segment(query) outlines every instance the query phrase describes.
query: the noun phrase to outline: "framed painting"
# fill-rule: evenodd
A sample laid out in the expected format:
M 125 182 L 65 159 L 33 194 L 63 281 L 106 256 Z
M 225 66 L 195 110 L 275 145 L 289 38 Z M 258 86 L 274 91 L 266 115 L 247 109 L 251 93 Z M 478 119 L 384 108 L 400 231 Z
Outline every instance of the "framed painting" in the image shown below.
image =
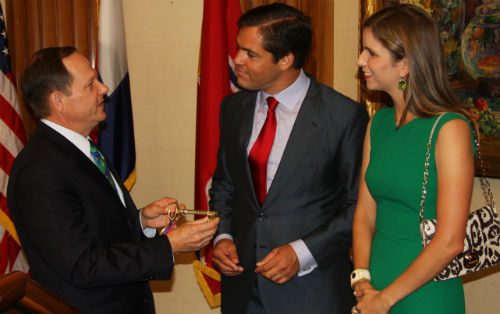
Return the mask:
M 500 178 L 500 0 L 360 0 L 360 25 L 372 14 L 382 8 L 399 3 L 411 3 L 419 6 L 426 10 L 438 22 L 448 76 L 451 87 L 458 100 L 464 104 L 476 122 L 480 132 L 480 149 L 486 176 Z M 371 115 L 384 104 L 384 95 L 366 90 L 362 77 L 359 84 L 358 98 L 360 102 L 365 103 Z M 482 175 L 478 162 L 475 170 L 477 175 Z

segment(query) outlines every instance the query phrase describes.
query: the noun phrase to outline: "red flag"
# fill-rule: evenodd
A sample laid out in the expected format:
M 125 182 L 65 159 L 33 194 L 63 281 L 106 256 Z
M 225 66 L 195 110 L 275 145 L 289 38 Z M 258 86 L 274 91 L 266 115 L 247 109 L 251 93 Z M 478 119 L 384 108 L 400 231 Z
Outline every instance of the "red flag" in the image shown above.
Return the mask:
M 233 70 L 233 60 L 237 51 L 236 38 L 238 30 L 237 21 L 241 15 L 239 0 L 205 0 L 204 5 L 199 70 L 196 143 L 195 194 L 195 208 L 208 211 L 208 190 L 211 184 L 211 178 L 216 167 L 216 160 L 219 137 L 219 108 L 223 97 L 237 90 L 235 76 Z M 195 260 L 194 267 L 198 282 L 211 308 L 220 306 L 220 275 L 213 267 L 211 246 L 209 245 L 205 251 L 200 252 L 201 262 Z
M 15 86 L 15 82 L 11 73 L 10 58 L 4 20 L 3 11 L 0 4 L 0 276 L 16 270 L 26 272 L 30 270 L 26 259 L 21 249 L 19 240 L 7 207 L 7 185 L 11 167 L 16 156 L 26 143 L 25 133 Z

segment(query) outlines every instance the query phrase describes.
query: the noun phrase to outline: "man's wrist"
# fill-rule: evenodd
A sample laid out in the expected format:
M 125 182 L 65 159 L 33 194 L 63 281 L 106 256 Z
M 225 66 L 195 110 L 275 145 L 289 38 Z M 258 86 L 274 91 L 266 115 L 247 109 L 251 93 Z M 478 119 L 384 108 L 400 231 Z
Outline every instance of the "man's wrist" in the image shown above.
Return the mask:
M 152 228 L 150 228 L 144 225 L 144 220 L 147 219 L 143 216 L 142 211 L 143 213 L 143 208 L 139 209 L 139 220 L 143 234 L 148 238 L 152 238 L 155 237 L 156 233 L 156 229 Z
M 143 212 L 144 208 L 140 208 L 139 211 L 139 215 L 141 226 L 143 229 L 147 227 L 145 224 L 146 217 L 143 214 Z
M 224 240 L 222 239 L 227 239 L 233 241 L 234 241 L 232 236 L 230 234 L 226 233 L 222 233 L 215 237 L 215 239 L 213 241 L 213 247 L 215 247 L 219 241 Z
M 289 243 L 295 252 L 299 261 L 300 267 L 299 271 L 297 274 L 298 277 L 311 273 L 318 265 L 312 254 L 302 239 L 300 239 Z

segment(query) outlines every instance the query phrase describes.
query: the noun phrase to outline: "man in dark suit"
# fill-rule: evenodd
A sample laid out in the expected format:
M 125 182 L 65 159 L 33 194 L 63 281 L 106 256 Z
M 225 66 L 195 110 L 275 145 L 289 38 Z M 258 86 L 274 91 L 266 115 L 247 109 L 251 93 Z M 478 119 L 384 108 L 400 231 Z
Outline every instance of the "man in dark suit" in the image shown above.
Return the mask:
M 251 9 L 238 20 L 239 31 L 237 41 L 239 49 L 234 62 L 239 84 L 244 90 L 225 98 L 221 103 L 220 122 L 220 142 L 217 167 L 212 180 L 210 208 L 219 211 L 221 220 L 214 244 L 213 261 L 222 274 L 222 313 L 348 313 L 354 302 L 349 284 L 352 219 L 356 201 L 363 139 L 368 118 L 366 111 L 361 105 L 310 78 L 301 70 L 310 45 L 312 35 L 310 21 L 299 11 L 283 4 L 275 3 Z
M 176 205 L 177 200 L 166 197 L 137 210 L 128 192 L 111 166 L 98 163 L 100 170 L 93 161 L 93 156 L 97 154 L 88 138 L 89 133 L 106 117 L 103 106 L 103 99 L 109 88 L 98 81 L 97 74 L 85 57 L 77 52 L 74 47 L 44 48 L 35 54 L 31 63 L 24 72 L 21 82 L 23 93 L 34 114 L 41 119 L 34 134 L 16 159 L 12 167 L 8 187 L 8 205 L 22 244 L 30 265 L 32 277 L 81 311 L 92 313 L 154 313 L 154 303 L 148 280 L 155 279 L 169 279 L 173 271 L 174 263 L 173 253 L 198 250 L 209 242 L 217 230 L 218 218 L 211 221 L 203 219 L 183 224 L 164 236 L 155 237 L 156 229 L 169 224 L 168 207 Z M 98 160 L 103 161 L 102 154 Z

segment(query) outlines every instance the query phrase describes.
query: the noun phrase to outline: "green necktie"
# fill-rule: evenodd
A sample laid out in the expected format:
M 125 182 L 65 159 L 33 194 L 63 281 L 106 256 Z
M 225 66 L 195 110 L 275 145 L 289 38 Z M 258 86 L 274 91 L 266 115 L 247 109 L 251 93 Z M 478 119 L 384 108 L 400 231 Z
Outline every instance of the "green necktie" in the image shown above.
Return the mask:
M 116 187 L 113 179 L 111 175 L 110 170 L 107 165 L 104 157 L 97 147 L 95 143 L 91 140 L 89 140 L 90 144 L 90 152 L 93 160 L 96 165 L 99 169 L 104 175 L 115 191 L 116 191 Z

